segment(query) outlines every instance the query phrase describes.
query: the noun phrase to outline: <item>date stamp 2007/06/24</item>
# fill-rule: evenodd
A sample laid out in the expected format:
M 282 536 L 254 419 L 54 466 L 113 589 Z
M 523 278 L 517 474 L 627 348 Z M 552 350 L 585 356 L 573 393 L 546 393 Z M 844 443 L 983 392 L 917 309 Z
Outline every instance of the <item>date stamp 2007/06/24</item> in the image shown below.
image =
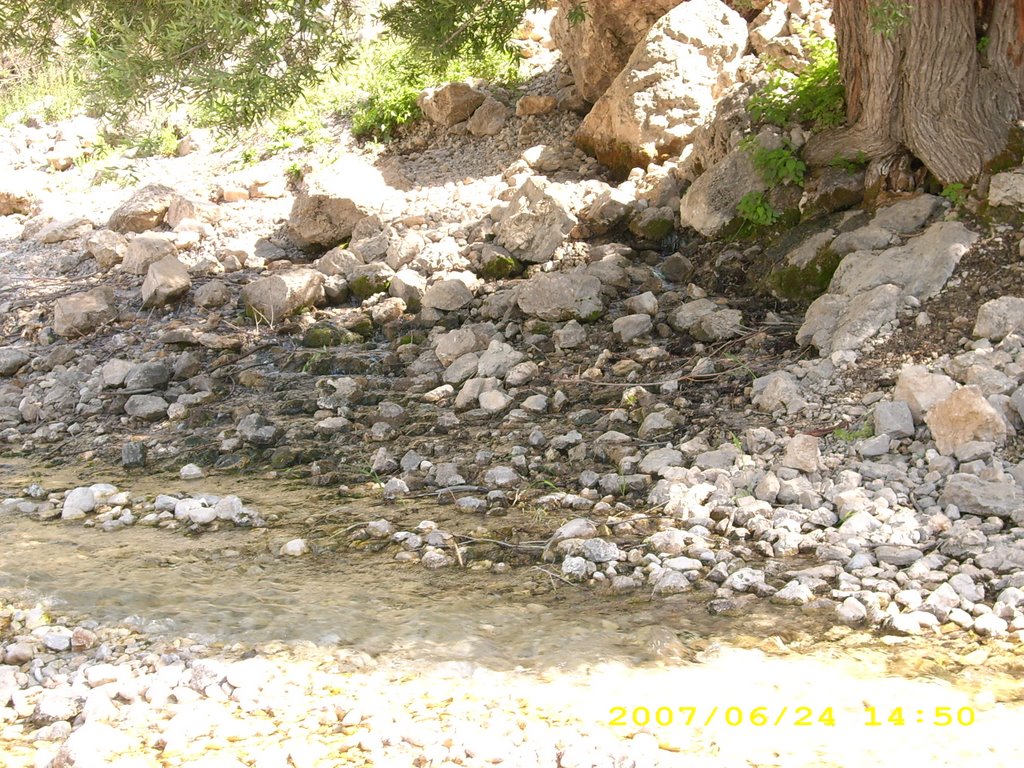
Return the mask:
M 910 708 L 899 706 L 885 708 L 865 705 L 861 716 L 846 711 L 836 715 L 833 707 L 783 706 L 730 707 L 662 706 L 653 708 L 642 706 L 615 706 L 610 708 L 608 724 L 614 727 L 709 727 L 713 726 L 780 727 L 786 726 L 807 727 L 840 727 L 847 725 L 874 727 L 924 726 L 943 727 L 965 727 L 973 725 L 976 719 L 975 709 L 968 706 L 955 707 L 937 706 L 926 708 Z

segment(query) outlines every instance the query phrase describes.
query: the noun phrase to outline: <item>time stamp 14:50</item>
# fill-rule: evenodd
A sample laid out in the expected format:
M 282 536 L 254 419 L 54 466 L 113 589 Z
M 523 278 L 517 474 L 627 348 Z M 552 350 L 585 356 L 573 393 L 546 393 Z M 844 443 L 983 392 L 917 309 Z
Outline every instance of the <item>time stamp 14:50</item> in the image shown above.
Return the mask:
M 832 707 L 814 708 L 804 706 L 775 708 L 763 706 L 748 708 L 734 706 L 726 707 L 663 706 L 652 708 L 642 706 L 632 707 L 615 706 L 610 709 L 609 726 L 667 727 L 674 726 L 710 726 L 714 725 L 768 727 L 788 726 L 809 727 L 831 727 L 857 724 L 870 727 L 885 727 L 918 725 L 966 727 L 975 724 L 975 710 L 970 706 L 917 708 L 903 707 L 881 708 L 865 705 L 861 717 L 844 711 L 837 718 Z

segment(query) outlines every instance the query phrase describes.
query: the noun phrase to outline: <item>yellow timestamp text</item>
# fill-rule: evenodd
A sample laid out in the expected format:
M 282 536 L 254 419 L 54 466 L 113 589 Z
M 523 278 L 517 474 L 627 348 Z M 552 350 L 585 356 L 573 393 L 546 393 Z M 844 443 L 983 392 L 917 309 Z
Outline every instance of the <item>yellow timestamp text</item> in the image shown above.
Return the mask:
M 887 709 L 864 705 L 863 714 L 844 712 L 837 718 L 834 707 L 813 708 L 805 706 L 759 707 L 746 708 L 737 706 L 722 707 L 670 706 L 649 707 L 643 706 L 628 707 L 618 706 L 610 708 L 609 725 L 615 727 L 645 727 L 700 726 L 709 727 L 713 725 L 767 727 L 793 726 L 800 727 L 835 727 L 839 725 L 858 725 L 872 727 L 917 725 L 946 726 L 972 726 L 975 721 L 975 710 L 970 707 L 934 707 L 927 709 L 915 709 L 898 706 Z

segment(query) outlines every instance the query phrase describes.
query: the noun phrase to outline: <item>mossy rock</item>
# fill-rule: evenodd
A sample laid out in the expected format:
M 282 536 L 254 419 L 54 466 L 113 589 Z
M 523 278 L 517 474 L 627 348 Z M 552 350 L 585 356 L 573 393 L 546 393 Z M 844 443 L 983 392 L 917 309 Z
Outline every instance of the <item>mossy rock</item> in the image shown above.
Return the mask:
M 339 346 L 345 344 L 362 343 L 362 337 L 356 333 L 325 322 L 320 322 L 309 327 L 303 337 L 303 346 L 311 348 L 322 348 Z
M 390 276 L 376 275 L 363 275 L 356 278 L 349 283 L 350 293 L 360 300 L 364 300 L 376 294 L 386 292 L 389 288 L 391 280 Z
M 479 272 L 479 277 L 489 280 L 495 280 L 504 279 L 521 273 L 523 269 L 523 264 L 513 257 L 500 254 L 494 254 L 487 262 L 483 264 Z
M 804 266 L 789 265 L 778 268 L 769 275 L 767 280 L 770 291 L 777 298 L 807 306 L 826 291 L 842 258 L 829 248 L 826 248 Z
M 650 242 L 660 242 L 670 235 L 676 226 L 672 217 L 653 217 L 647 218 L 638 216 L 630 222 L 629 228 L 632 233 L 642 240 Z

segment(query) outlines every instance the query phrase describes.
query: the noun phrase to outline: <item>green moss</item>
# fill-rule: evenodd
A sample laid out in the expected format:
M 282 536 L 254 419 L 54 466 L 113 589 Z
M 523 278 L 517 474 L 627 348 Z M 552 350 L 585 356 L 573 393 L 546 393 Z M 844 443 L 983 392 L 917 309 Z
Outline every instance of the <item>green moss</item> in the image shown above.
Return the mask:
M 592 312 L 584 316 L 580 317 L 580 322 L 585 323 L 591 323 L 595 322 L 601 318 L 604 314 L 604 309 L 599 309 Z
M 803 267 L 792 265 L 779 268 L 769 275 L 768 284 L 772 294 L 781 299 L 804 305 L 809 304 L 825 292 L 842 258 L 827 247 Z
M 639 216 L 631 221 L 629 227 L 633 234 L 644 240 L 654 242 L 659 242 L 668 236 L 674 229 L 674 222 L 672 218 L 646 218 Z
M 368 275 L 364 275 L 354 279 L 349 285 L 351 294 L 361 300 L 368 298 L 376 294 L 386 292 L 390 285 L 390 277 Z
M 361 336 L 349 330 L 343 329 L 329 323 L 321 322 L 309 327 L 303 337 L 303 345 L 312 348 L 321 348 L 338 346 L 344 344 L 353 344 L 362 342 Z
M 1024 128 L 1014 125 L 1009 132 L 1005 149 L 998 155 L 984 165 L 985 172 L 993 174 L 1011 169 L 1020 165 L 1024 162 Z
M 481 268 L 479 273 L 480 277 L 489 280 L 495 280 L 504 279 L 520 273 L 523 268 L 522 264 L 516 259 L 512 257 L 499 254 L 494 254 Z
M 369 316 L 363 315 L 358 321 L 348 324 L 347 329 L 352 332 L 366 338 L 370 337 L 373 333 L 373 325 L 372 320 Z

